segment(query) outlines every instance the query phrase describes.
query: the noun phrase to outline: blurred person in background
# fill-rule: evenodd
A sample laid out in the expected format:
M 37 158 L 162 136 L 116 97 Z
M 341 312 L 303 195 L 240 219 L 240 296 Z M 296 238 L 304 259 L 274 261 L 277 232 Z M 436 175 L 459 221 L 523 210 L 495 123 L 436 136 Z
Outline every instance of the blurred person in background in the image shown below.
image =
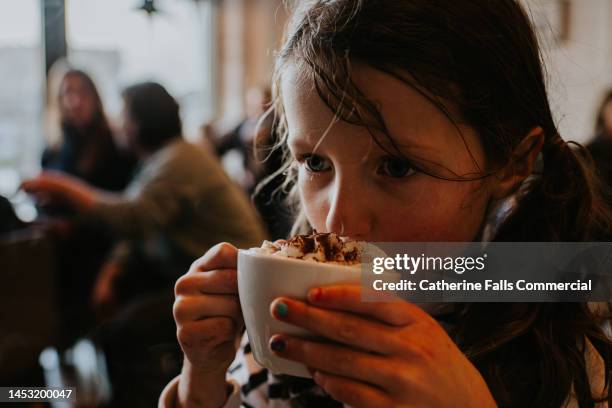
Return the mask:
M 595 127 L 595 136 L 593 140 L 587 147 L 595 162 L 598 171 L 609 189 L 612 190 L 612 88 L 606 91 L 598 110 Z M 607 192 L 609 198 L 612 198 L 612 193 Z
M 115 143 L 112 131 L 104 111 L 99 93 L 91 77 L 81 70 L 69 69 L 61 74 L 57 71 L 60 67 L 52 72 L 52 77 L 62 75 L 51 99 L 47 114 L 49 146 L 43 151 L 42 168 L 62 171 L 81 179 L 95 187 L 112 191 L 121 191 L 128 183 L 132 175 L 134 160 L 127 154 L 119 149 Z
M 136 162 L 133 155 L 118 146 L 103 107 L 100 95 L 91 77 L 83 71 L 69 67 L 65 60 L 59 60 L 52 68 L 49 74 L 49 101 L 45 114 L 45 134 L 48 144 L 42 156 L 42 169 L 64 172 L 94 187 L 110 191 L 121 191 L 132 177 Z M 42 215 L 37 224 L 43 228 L 52 241 L 57 255 L 59 302 L 61 312 L 60 347 L 63 348 L 85 333 L 95 320 L 91 310 L 80 306 L 88 303 L 88 298 L 94 284 L 96 275 L 112 247 L 114 235 L 107 229 L 85 223 L 73 222 L 75 211 L 64 203 L 41 194 L 37 203 Z
M 284 204 L 284 196 L 281 188 L 284 178 L 281 171 L 283 160 L 281 149 L 273 149 L 276 142 L 274 127 L 274 118 L 272 114 L 267 113 L 271 104 L 271 92 L 270 87 L 259 86 L 250 88 L 246 95 L 246 118 L 226 134 L 217 136 L 212 125 L 205 126 L 205 136 L 212 145 L 217 154 L 222 157 L 231 151 L 236 151 L 242 156 L 242 164 L 241 179 L 237 181 L 250 197 L 266 225 L 269 233 L 274 238 L 284 238 L 288 236 L 292 222 L 292 216 L 288 208 Z
M 103 307 L 120 301 L 114 285 L 121 277 L 127 279 L 129 269 L 146 277 L 146 281 L 138 281 L 132 290 L 143 290 L 145 286 L 159 286 L 170 290 L 184 267 L 218 241 L 235 242 L 242 246 L 257 245 L 265 236 L 260 221 L 243 193 L 230 181 L 217 160 L 202 149 L 185 141 L 182 136 L 178 104 L 160 84 L 147 82 L 128 87 L 124 92 L 123 129 L 124 142 L 140 160 L 139 171 L 122 194 L 114 194 L 97 188 L 65 173 L 43 172 L 40 176 L 22 183 L 25 190 L 36 195 L 43 194 L 55 201 L 68 205 L 81 214 L 81 220 L 101 224 L 109 228 L 122 238 L 98 278 L 93 300 L 98 306 Z
M 165 382 L 180 368 L 180 361 L 175 364 L 156 360 L 159 350 L 174 349 L 179 360 L 180 353 L 175 336 L 176 328 L 172 317 L 173 289 L 176 279 L 191 262 L 219 241 L 227 241 L 241 247 L 257 246 L 266 236 L 261 222 L 246 196 L 226 175 L 217 159 L 203 149 L 183 140 L 178 103 L 160 84 L 147 82 L 128 87 L 124 92 L 123 131 L 124 142 L 140 159 L 139 171 L 121 195 L 98 189 L 67 174 L 46 172 L 22 185 L 25 190 L 34 194 L 44 194 L 75 209 L 86 222 L 104 224 L 121 238 L 98 275 L 91 300 L 100 317 L 107 320 L 92 334 L 106 354 L 112 383 L 115 390 L 113 406 L 130 406 L 137 401 L 150 400 L 154 403 Z
M 267 143 L 270 139 L 272 134 L 273 120 L 272 116 L 262 117 L 270 105 L 271 99 L 270 89 L 265 87 L 253 87 L 246 93 L 246 117 L 237 125 L 227 133 L 219 136 L 215 135 L 214 129 L 210 128 L 207 135 L 215 150 L 219 156 L 223 156 L 230 151 L 235 150 L 241 154 L 243 160 L 244 178 L 238 181 L 245 191 L 252 193 L 257 184 L 266 173 L 265 163 L 260 158 L 256 157 L 254 149 L 256 143 Z
M 607 140 L 612 140 L 612 89 L 608 89 L 600 105 L 598 112 L 597 120 L 596 125 L 596 135 L 600 138 Z

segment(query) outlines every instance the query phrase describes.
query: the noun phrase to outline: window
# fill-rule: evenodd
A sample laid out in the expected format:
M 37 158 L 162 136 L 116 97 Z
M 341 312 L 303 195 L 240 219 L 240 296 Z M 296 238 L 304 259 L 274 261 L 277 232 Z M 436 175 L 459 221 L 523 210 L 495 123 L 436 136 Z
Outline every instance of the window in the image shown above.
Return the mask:
M 91 73 L 99 88 L 111 119 L 118 115 L 121 106 L 120 89 L 135 82 L 151 80 L 161 83 L 180 103 L 186 137 L 193 140 L 199 136 L 199 127 L 214 116 L 214 82 L 213 72 L 215 49 L 215 2 L 190 0 L 155 0 L 154 5 L 160 11 L 149 15 L 140 8 L 145 2 L 141 0 L 66 0 L 66 13 L 67 37 L 70 63 Z
M 31 220 L 35 215 L 34 209 L 28 202 L 24 193 L 16 193 L 21 180 L 37 173 L 39 169 L 39 160 L 42 147 L 41 124 L 43 97 L 43 56 L 41 52 L 41 25 L 40 0 L 1 1 L 2 8 L 0 15 L 0 195 L 10 198 L 19 216 L 25 220 Z

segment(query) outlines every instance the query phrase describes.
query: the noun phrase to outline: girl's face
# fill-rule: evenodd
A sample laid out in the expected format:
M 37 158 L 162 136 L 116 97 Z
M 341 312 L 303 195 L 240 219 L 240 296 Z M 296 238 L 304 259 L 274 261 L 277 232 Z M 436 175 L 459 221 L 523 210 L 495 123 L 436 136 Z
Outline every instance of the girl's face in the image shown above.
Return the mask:
M 312 227 L 321 232 L 335 232 L 352 238 L 374 241 L 471 241 L 476 239 L 482 225 L 490 198 L 490 178 L 478 181 L 450 181 L 436 178 L 413 169 L 407 162 L 395 159 L 375 143 L 366 128 L 339 121 L 333 122 L 334 115 L 319 97 L 315 89 L 301 77 L 296 66 L 292 63 L 284 73 L 281 86 L 289 133 L 288 144 L 293 157 L 299 167 L 298 186 L 303 209 Z M 397 79 L 361 64 L 353 69 L 353 81 L 378 106 L 391 136 L 407 158 L 416 162 L 433 174 L 450 177 L 479 173 L 487 169 L 482 145 L 472 129 L 460 126 L 463 137 L 446 117 L 424 97 Z M 387 142 L 384 136 L 378 139 Z

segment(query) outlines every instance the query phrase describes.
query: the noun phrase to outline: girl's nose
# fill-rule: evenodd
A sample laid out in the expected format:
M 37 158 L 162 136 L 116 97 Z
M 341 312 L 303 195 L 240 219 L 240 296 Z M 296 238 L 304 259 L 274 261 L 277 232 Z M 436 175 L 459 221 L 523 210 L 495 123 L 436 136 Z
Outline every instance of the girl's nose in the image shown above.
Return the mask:
M 336 233 L 356 239 L 364 239 L 370 234 L 372 227 L 372 217 L 368 205 L 368 200 L 365 194 L 364 186 L 355 180 L 351 181 L 338 177 L 329 195 L 329 208 L 326 220 L 326 225 L 327 231 Z

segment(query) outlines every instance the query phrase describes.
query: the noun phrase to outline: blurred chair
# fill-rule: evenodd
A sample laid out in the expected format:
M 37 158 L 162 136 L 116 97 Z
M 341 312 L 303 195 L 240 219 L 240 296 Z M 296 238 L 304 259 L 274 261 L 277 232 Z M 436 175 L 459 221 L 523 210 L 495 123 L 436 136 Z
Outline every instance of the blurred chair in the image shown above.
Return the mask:
M 0 289 L 0 385 L 34 385 L 42 380 L 42 375 L 38 366 L 38 356 L 43 348 L 55 342 L 58 334 L 58 321 L 55 262 L 52 244 L 32 230 L 23 230 L 0 239 L 0 267 L 2 283 Z

